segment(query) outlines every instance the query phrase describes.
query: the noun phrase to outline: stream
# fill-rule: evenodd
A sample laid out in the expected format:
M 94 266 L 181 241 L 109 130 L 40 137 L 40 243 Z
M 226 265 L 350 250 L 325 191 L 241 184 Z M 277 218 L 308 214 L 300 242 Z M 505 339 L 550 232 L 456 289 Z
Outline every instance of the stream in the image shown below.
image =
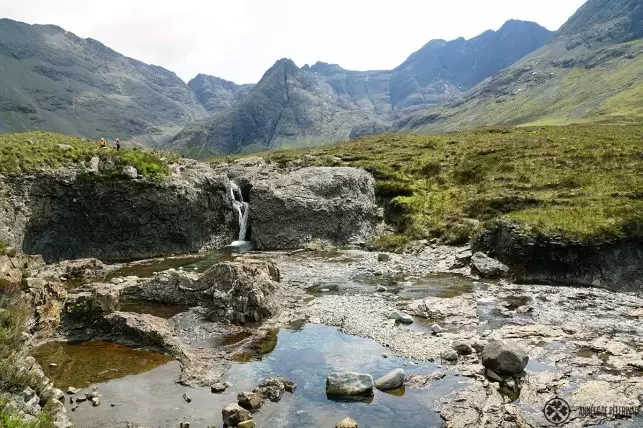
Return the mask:
M 638 295 L 576 288 L 506 284 L 492 281 L 482 282 L 460 274 L 426 274 L 426 260 L 405 259 L 396 255 L 390 263 L 377 263 L 373 253 L 358 251 L 335 252 L 253 253 L 252 257 L 275 259 L 281 269 L 282 283 L 301 294 L 301 303 L 283 309 L 280 329 L 261 353 L 233 361 L 221 380 L 233 385 L 221 394 L 211 393 L 209 388 L 188 388 L 176 383 L 181 371 L 178 361 L 152 350 L 99 341 L 72 343 L 47 343 L 33 353 L 56 386 L 64 390 L 71 386 L 83 389 L 80 395 L 96 387 L 102 404 L 95 408 L 88 402 L 67 405 L 69 418 L 79 427 L 125 427 L 129 423 L 152 427 L 177 427 L 185 421 L 192 427 L 222 426 L 221 407 L 236 401 L 237 392 L 250 391 L 269 376 L 286 376 L 298 385 L 294 393 L 286 393 L 279 403 L 268 402 L 252 417 L 259 427 L 333 427 L 338 420 L 348 416 L 358 421 L 361 427 L 442 426 L 439 408 L 476 383 L 470 367 L 480 367 L 476 358 L 454 364 L 443 362 L 437 355 L 452 339 L 478 337 L 514 337 L 529 349 L 526 390 L 532 391 L 520 398 L 506 396 L 505 400 L 536 421 L 541 421 L 542 399 L 551 396 L 550 387 L 587 400 L 579 385 L 595 382 L 613 382 L 626 388 L 643 388 L 643 372 L 628 366 L 628 361 L 643 353 L 640 318 L 628 314 L 641 312 L 643 301 Z M 374 379 L 395 368 L 404 368 L 406 376 L 421 375 L 433 379 L 423 387 L 415 383 L 393 392 L 375 390 L 372 399 L 360 401 L 334 401 L 325 395 L 326 376 L 332 371 L 352 371 L 371 374 Z M 145 279 L 166 268 L 200 273 L 215 262 L 235 259 L 230 253 L 216 253 L 134 262 L 111 271 L 107 279 L 134 275 Z M 122 302 L 121 311 L 155 315 L 179 325 L 189 343 L 191 331 L 209 331 L 191 323 L 187 307 L 140 301 Z M 386 320 L 392 306 L 410 311 L 415 302 L 433 298 L 436 313 L 443 302 L 457 302 L 440 317 L 414 316 L 412 325 Z M 245 330 L 214 339 L 194 336 L 192 346 L 213 348 L 233 345 L 252 334 Z M 618 426 L 643 426 L 643 419 L 638 416 Z M 431 334 L 432 325 L 438 322 L 445 332 L 438 337 Z M 186 393 L 192 399 L 189 403 L 182 397 Z

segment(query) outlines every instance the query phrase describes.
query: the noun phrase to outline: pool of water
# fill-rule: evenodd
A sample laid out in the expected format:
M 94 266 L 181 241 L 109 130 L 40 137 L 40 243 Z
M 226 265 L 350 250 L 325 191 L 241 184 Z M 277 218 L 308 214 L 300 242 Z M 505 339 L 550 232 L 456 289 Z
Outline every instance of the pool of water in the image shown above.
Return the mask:
M 69 415 L 76 425 L 85 427 L 122 426 L 129 422 L 150 426 L 178 426 L 180 422 L 188 421 L 194 427 L 218 426 L 222 424 L 220 409 L 225 405 L 236 401 L 236 394 L 241 391 L 250 391 L 264 378 L 275 375 L 285 376 L 297 382 L 297 390 L 292 394 L 286 393 L 280 403 L 268 403 L 253 418 L 259 427 L 330 427 L 345 416 L 351 416 L 362 426 L 371 427 L 414 426 L 441 426 L 440 416 L 432 410 L 434 402 L 445 394 L 464 387 L 466 379 L 457 377 L 447 377 L 435 382 L 426 389 L 407 388 L 390 394 L 376 390 L 370 402 L 344 402 L 327 399 L 325 391 L 326 376 L 333 371 L 347 370 L 370 374 L 376 378 L 395 368 L 403 367 L 407 373 L 429 373 L 437 369 L 431 363 L 402 367 L 409 360 L 391 355 L 386 349 L 372 340 L 346 335 L 329 326 L 306 324 L 295 330 L 282 329 L 278 334 L 276 346 L 273 351 L 247 363 L 234 363 L 223 379 L 234 385 L 222 394 L 211 394 L 208 388 L 186 388 L 175 383 L 180 370 L 177 362 L 166 364 L 148 372 L 102 383 L 97 386 L 105 404 L 97 408 L 82 405 Z M 185 392 L 193 399 L 189 404 L 181 397 Z
M 224 261 L 230 261 L 234 259 L 234 255 L 226 251 L 216 251 L 207 253 L 155 259 L 150 260 L 138 261 L 126 264 L 119 269 L 110 272 L 105 278 L 106 282 L 115 277 L 136 276 L 142 278 L 147 278 L 153 276 L 155 272 L 159 272 L 170 269 L 177 269 L 181 268 L 187 271 L 202 272 L 216 263 Z
M 41 365 L 45 373 L 59 389 L 65 389 L 70 386 L 81 388 L 89 385 L 148 371 L 165 364 L 172 360 L 170 356 L 145 350 L 127 347 L 116 343 L 96 340 L 92 341 L 72 343 L 64 342 L 51 342 L 43 345 L 34 350 L 33 355 Z

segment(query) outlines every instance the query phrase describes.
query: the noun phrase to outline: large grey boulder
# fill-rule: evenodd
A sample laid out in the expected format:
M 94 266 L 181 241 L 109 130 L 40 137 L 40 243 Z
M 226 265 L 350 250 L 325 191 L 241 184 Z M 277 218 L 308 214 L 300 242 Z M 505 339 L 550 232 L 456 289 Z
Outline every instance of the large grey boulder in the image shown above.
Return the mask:
M 500 341 L 491 341 L 485 346 L 482 352 L 482 362 L 483 366 L 497 374 L 505 376 L 511 376 L 519 374 L 523 372 L 528 362 L 529 358 L 526 352 L 520 345 L 515 342 L 506 340 Z
M 374 178 L 368 173 L 360 169 L 341 167 L 334 168 L 310 167 L 254 183 L 250 191 L 250 221 L 252 229 L 252 240 L 258 250 L 298 248 L 314 239 L 323 239 L 335 243 L 347 243 L 364 241 L 370 237 L 373 231 L 375 206 L 374 187 Z
M 471 258 L 471 268 L 473 272 L 478 274 L 482 277 L 487 278 L 498 278 L 508 276 L 510 269 L 508 266 L 497 260 L 492 258 L 481 252 L 476 252 Z
M 345 397 L 363 395 L 368 395 L 372 394 L 373 384 L 373 379 L 371 375 L 352 372 L 335 372 L 328 375 L 326 383 L 326 392 L 328 396 Z
M 212 309 L 212 319 L 227 319 L 234 323 L 257 322 L 275 315 L 279 309 L 279 303 L 276 292 L 278 288 L 279 270 L 273 262 L 263 260 L 243 259 L 239 262 L 222 262 L 207 270 L 195 284 L 197 289 L 205 289 L 204 294 L 209 297 L 206 301 L 206 306 Z
M 391 371 L 383 376 L 379 378 L 374 381 L 374 386 L 381 390 L 388 390 L 400 388 L 404 382 L 404 376 L 405 374 L 403 369 L 398 368 Z

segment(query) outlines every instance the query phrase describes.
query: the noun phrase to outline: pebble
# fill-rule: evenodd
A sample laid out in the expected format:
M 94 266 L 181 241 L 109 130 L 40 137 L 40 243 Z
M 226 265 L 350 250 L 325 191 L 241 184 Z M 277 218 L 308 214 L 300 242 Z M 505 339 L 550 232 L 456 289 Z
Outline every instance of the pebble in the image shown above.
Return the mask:
M 51 363 L 50 362 L 49 367 L 52 367 L 53 368 L 58 366 L 59 365 L 55 363 Z
M 437 324 L 433 324 L 431 327 L 431 331 L 435 334 L 438 334 L 442 332 L 443 330 L 443 328 Z
M 188 403 L 190 403 L 192 400 L 190 396 L 186 393 L 183 394 L 183 399 Z
M 323 288 L 319 291 L 324 292 L 328 292 L 331 290 L 327 288 Z

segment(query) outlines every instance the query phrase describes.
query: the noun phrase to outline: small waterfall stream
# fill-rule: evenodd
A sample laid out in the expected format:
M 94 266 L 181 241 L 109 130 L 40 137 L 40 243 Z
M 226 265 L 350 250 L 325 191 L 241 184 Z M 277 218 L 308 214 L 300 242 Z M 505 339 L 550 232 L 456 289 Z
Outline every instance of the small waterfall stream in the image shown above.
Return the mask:
M 235 183 L 231 182 L 230 192 L 234 208 L 238 211 L 239 231 L 238 239 L 231 244 L 233 246 L 240 246 L 247 243 L 248 222 L 249 210 L 249 204 L 243 200 L 242 192 L 239 186 Z

